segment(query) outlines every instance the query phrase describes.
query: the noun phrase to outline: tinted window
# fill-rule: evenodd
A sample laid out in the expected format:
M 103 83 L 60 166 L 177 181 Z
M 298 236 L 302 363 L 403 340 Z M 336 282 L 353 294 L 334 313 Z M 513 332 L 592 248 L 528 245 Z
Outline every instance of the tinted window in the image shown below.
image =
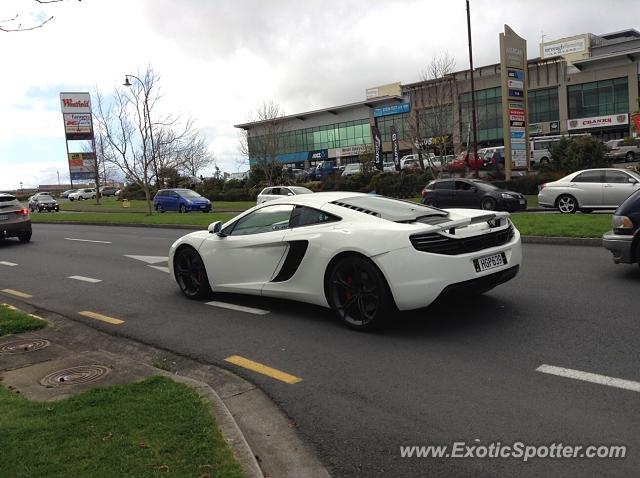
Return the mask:
M 291 216 L 289 223 L 290 228 L 297 227 L 339 221 L 340 218 L 322 211 L 308 207 L 302 206 L 296 206 Z
M 281 188 L 280 191 L 280 195 L 286 196 L 290 194 L 292 192 L 287 188 Z
M 619 171 L 605 171 L 605 182 L 610 183 L 629 183 L 630 176 L 623 172 Z
M 286 229 L 289 227 L 289 222 L 293 208 L 293 205 L 274 205 L 264 207 L 256 210 L 238 220 L 230 233 L 231 236 L 256 234 Z
M 6 196 L 0 196 L 0 208 L 3 208 L 11 206 L 15 206 L 19 205 L 19 203 L 17 199 L 13 196 L 8 195 Z
M 468 191 L 471 190 L 472 186 L 471 184 L 465 181 L 455 181 L 455 186 L 456 190 Z
M 200 194 L 196 193 L 195 191 L 189 190 L 179 190 L 178 193 L 181 197 L 192 199 L 201 198 Z
M 298 195 L 301 194 L 306 194 L 313 193 L 313 191 L 303 187 L 291 187 L 290 189 L 294 191 L 294 193 Z
M 269 194 L 278 195 L 280 195 L 280 188 L 272 188 Z
M 433 189 L 438 190 L 450 190 L 454 189 L 454 181 L 440 181 L 442 182 L 437 182 L 433 185 Z
M 602 175 L 601 171 L 587 171 L 577 175 L 571 182 L 592 183 L 602 183 Z

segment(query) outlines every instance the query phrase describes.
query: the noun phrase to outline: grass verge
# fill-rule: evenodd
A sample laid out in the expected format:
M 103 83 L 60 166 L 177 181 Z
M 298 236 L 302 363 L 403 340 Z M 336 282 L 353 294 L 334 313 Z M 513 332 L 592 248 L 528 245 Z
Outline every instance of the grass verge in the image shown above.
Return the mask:
M 607 214 L 571 214 L 537 213 L 517 213 L 511 215 L 511 219 L 522 235 L 531 236 L 564 237 L 591 238 L 600 238 L 606 232 L 611 229 L 611 215 Z
M 47 322 L 15 309 L 11 308 L 4 304 L 0 304 L 0 336 L 25 332 L 29 331 L 38 330 L 47 326 Z
M 153 377 L 141 382 L 127 385 L 93 389 L 80 395 L 56 402 L 31 402 L 0 387 L 0 450 L 0 468 L 5 476 L 16 478 L 40 476 L 65 478 L 86 476 L 103 477 L 212 476 L 218 478 L 240 478 L 244 476 L 209 412 L 208 407 L 192 389 L 163 377 Z
M 193 213 L 182 214 L 174 213 L 155 213 L 151 216 L 138 212 L 119 213 L 99 212 L 61 212 L 59 213 L 42 213 L 32 214 L 31 218 L 34 223 L 45 223 L 66 222 L 89 223 L 120 224 L 137 224 L 176 225 L 190 225 L 207 227 L 206 226 L 215 221 L 220 221 L 225 222 L 237 215 L 236 213 L 215 213 L 211 214 Z
M 100 199 L 100 204 L 98 205 L 95 200 L 75 201 L 70 201 L 63 199 L 59 199 L 60 211 L 85 212 L 111 212 L 116 213 L 147 212 L 147 203 L 143 200 L 130 200 L 128 209 L 123 207 L 123 202 L 111 197 Z M 212 201 L 214 211 L 243 211 L 256 205 L 255 201 Z

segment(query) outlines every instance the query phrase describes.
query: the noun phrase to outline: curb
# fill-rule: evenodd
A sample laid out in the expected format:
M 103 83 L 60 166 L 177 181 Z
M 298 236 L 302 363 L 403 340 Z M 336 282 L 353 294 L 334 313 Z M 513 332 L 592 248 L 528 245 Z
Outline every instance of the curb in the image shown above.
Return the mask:
M 536 244 L 559 245 L 585 246 L 596 247 L 602 247 L 602 239 L 598 238 L 582 238 L 560 237 L 529 236 L 521 236 L 522 242 L 526 244 Z

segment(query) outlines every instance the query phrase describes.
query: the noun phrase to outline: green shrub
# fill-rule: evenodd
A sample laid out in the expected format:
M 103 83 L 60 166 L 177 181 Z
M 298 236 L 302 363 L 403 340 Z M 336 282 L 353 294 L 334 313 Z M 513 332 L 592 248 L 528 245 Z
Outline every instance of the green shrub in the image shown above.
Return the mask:
M 541 170 L 547 169 L 553 171 L 565 171 L 572 172 L 584 169 L 604 167 L 608 164 L 604 157 L 607 150 L 606 146 L 599 140 L 590 136 L 581 136 L 577 137 L 564 137 L 554 144 L 549 147 L 549 151 L 552 157 L 552 159 L 548 166 Z
M 134 200 L 146 200 L 146 197 L 144 191 L 141 186 L 137 183 L 131 183 L 121 190 L 121 192 L 117 198 L 121 200 L 123 199 Z M 156 190 L 154 188 L 150 193 L 151 199 L 155 194 Z

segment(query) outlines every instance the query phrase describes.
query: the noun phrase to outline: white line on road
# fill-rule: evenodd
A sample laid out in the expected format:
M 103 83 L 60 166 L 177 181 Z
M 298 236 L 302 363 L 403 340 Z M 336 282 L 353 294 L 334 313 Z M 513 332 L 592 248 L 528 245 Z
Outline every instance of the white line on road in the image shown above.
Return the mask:
M 74 238 L 63 238 L 66 240 L 83 242 L 98 243 L 110 244 L 113 243 L 109 241 L 91 240 Z
M 640 382 L 638 382 L 581 371 L 559 367 L 543 364 L 536 369 L 536 371 L 548 374 L 585 381 L 602 385 L 638 392 L 640 392 Z
M 149 265 L 149 267 L 153 268 L 166 273 L 170 273 L 170 271 L 168 267 L 162 266 Z
M 19 264 L 6 261 L 0 261 L 0 265 L 11 266 L 16 266 Z
M 162 262 L 167 262 L 169 257 L 165 256 L 152 256 L 130 255 L 126 255 L 124 256 L 130 258 L 145 262 L 149 264 L 154 264 Z
M 207 305 L 234 310 L 238 311 L 245 312 L 257 315 L 264 315 L 269 313 L 269 311 L 261 309 L 246 307 L 238 305 L 222 302 L 214 301 L 205 303 Z
M 102 280 L 92 278 L 81 276 L 70 276 L 67 278 L 90 283 L 98 283 L 102 281 Z

